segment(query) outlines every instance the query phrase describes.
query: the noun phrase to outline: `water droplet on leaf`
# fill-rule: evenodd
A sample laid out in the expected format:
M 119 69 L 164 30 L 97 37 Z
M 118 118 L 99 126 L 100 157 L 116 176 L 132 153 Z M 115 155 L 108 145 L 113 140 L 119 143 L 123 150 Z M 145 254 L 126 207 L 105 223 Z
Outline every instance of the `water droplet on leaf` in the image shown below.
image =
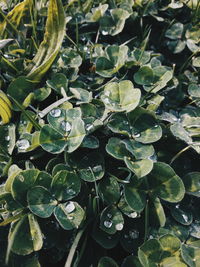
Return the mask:
M 104 35 L 108 35 L 108 32 L 103 30 L 102 33 Z
M 112 214 L 108 213 L 107 216 L 110 220 L 112 218 Z
M 110 221 L 104 221 L 104 226 L 107 228 L 111 228 L 113 223 Z
M 60 116 L 61 114 L 61 110 L 59 109 L 54 109 L 50 111 L 50 115 L 53 117 L 55 117 L 55 118 Z
M 102 166 L 100 165 L 96 165 L 98 166 L 93 167 L 93 172 L 99 172 L 103 170 Z
M 71 124 L 69 122 L 63 121 L 62 123 L 61 121 L 61 126 L 64 131 L 69 132 L 71 129 Z
M 138 212 L 130 212 L 132 213 L 128 214 L 128 217 L 132 218 L 136 218 L 138 214 L 136 213 Z
M 115 228 L 117 231 L 121 231 L 123 228 L 123 224 L 121 223 L 117 224 L 116 224 Z
M 65 206 L 65 211 L 68 213 L 70 213 L 74 211 L 75 210 L 75 206 L 73 202 L 69 201 L 71 202 L 68 202 Z
M 22 150 L 27 150 L 25 149 L 29 148 L 30 144 L 28 140 L 26 139 L 20 139 L 22 140 L 18 140 L 16 144 L 19 149 Z
M 10 139 L 10 136 L 6 136 L 5 139 L 7 141 L 11 140 Z

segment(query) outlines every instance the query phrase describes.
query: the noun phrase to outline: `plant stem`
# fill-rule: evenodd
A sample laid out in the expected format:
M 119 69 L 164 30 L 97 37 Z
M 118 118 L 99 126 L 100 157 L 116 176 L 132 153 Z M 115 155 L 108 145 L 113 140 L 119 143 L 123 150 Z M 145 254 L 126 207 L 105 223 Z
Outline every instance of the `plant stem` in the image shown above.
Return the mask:
M 148 232 L 149 218 L 149 202 L 147 199 L 145 210 L 145 228 L 144 241 L 146 241 L 148 236 Z
M 191 146 L 188 146 L 186 147 L 177 153 L 172 159 L 170 163 L 170 165 L 184 152 L 188 150 L 190 147 Z
M 71 267 L 72 265 L 72 263 L 74 256 L 75 253 L 79 242 L 83 233 L 84 233 L 85 228 L 82 228 L 77 234 L 72 245 L 67 258 L 66 262 L 64 267 Z

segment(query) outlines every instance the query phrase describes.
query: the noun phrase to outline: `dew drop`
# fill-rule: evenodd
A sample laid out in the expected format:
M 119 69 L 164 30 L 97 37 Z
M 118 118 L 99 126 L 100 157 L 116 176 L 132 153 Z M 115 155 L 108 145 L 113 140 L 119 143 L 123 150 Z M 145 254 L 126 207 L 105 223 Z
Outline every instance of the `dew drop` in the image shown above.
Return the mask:
M 136 138 L 141 136 L 141 134 L 139 133 L 134 133 L 133 137 Z
M 23 182 L 24 182 L 24 176 L 20 175 L 19 178 L 20 181 Z
M 88 131 L 92 129 L 93 127 L 93 125 L 91 124 L 87 124 L 86 127 L 87 132 Z
M 71 124 L 69 122 L 63 121 L 62 123 L 61 121 L 61 126 L 64 131 L 69 132 L 71 129 Z
M 113 223 L 110 221 L 104 221 L 104 226 L 107 228 L 111 228 Z
M 111 91 L 110 93 L 110 91 L 105 91 L 104 95 L 105 93 L 105 96 L 110 96 Z
M 66 190 L 66 193 L 70 195 L 74 195 L 76 192 L 72 189 L 70 188 Z
M 154 125 L 154 128 L 158 128 L 159 125 Z
M 75 218 L 72 216 L 68 216 L 69 221 L 70 220 L 73 220 Z
M 186 223 L 187 221 L 188 223 L 188 219 L 189 219 L 187 215 L 183 214 L 182 215 L 182 216 Z
M 110 102 L 108 98 L 105 98 L 104 101 L 105 104 L 110 104 Z
M 61 115 L 61 110 L 59 109 L 54 109 L 50 111 L 50 115 L 53 117 L 57 118 L 58 117 Z
M 130 230 L 129 233 L 129 237 L 132 239 L 137 239 L 139 235 L 139 232 L 136 230 Z
M 16 144 L 19 149 L 22 150 L 27 150 L 25 149 L 29 148 L 30 144 L 28 140 L 26 139 L 20 139 L 22 140 L 18 140 Z
M 112 218 L 112 214 L 108 213 L 107 216 L 110 220 Z
M 177 209 L 181 206 L 178 204 L 174 207 Z
M 10 136 L 6 136 L 5 139 L 6 141 L 10 141 Z
M 121 231 L 123 228 L 123 224 L 121 223 L 117 224 L 116 224 L 115 228 L 117 231 Z
M 128 214 L 128 217 L 132 218 L 136 218 L 138 214 L 136 213 L 138 212 L 130 212 L 132 213 Z
M 93 167 L 93 172 L 99 172 L 103 170 L 102 166 L 100 165 L 96 165 L 98 166 Z
M 108 32 L 103 30 L 102 31 L 103 36 L 104 35 L 108 35 Z
M 75 210 L 75 206 L 73 202 L 69 201 L 71 202 L 68 202 L 65 206 L 65 211 L 68 213 L 70 213 L 74 211 Z

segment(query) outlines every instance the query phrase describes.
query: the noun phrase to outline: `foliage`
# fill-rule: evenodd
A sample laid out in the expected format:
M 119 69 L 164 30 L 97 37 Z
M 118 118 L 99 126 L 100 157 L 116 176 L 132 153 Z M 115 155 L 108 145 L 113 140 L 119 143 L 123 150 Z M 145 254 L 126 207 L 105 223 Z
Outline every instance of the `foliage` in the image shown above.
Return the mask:
M 0 172 L 1 179 L 0 192 L 0 227 L 1 239 L 0 266 L 62 266 L 135 267 L 200 266 L 200 215 L 199 210 L 200 198 L 200 169 L 199 165 L 200 143 L 200 1 L 122 0 L 85 0 L 51 0 L 47 1 L 31 0 L 2 0 L 0 4 Z

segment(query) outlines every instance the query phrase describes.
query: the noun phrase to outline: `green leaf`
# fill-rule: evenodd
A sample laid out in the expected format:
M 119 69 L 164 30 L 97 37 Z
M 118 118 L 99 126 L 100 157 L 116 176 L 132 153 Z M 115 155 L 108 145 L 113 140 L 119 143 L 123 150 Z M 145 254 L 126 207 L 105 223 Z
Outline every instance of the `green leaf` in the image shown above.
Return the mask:
M 200 85 L 193 83 L 191 84 L 190 84 L 188 88 L 188 92 L 190 96 L 200 98 Z
M 124 139 L 123 141 L 125 145 L 127 150 L 138 160 L 139 159 L 143 159 L 150 158 L 154 153 L 154 149 L 152 145 L 145 145 L 134 140 L 130 139 Z
M 127 115 L 129 122 L 132 127 L 131 131 L 131 135 L 135 140 L 144 144 L 152 143 L 157 141 L 161 138 L 162 134 L 162 129 L 158 124 L 155 118 L 151 112 L 148 112 L 142 109 L 136 109 L 136 110 L 129 113 Z
M 63 200 L 65 201 L 75 197 L 75 196 L 79 194 L 81 187 L 81 183 L 80 179 L 77 175 L 76 173 L 67 171 L 68 170 L 62 170 L 58 172 L 57 172 L 52 181 L 51 188 L 52 193 L 56 196 L 54 197 L 60 201 Z
M 27 255 L 33 252 L 33 251 L 37 251 L 41 249 L 43 244 L 42 232 L 41 231 L 38 223 L 34 215 L 30 214 L 25 216 L 21 219 L 21 220 L 13 224 L 10 229 L 9 236 L 9 242 L 8 247 L 10 247 L 13 252 L 19 255 Z
M 134 161 L 128 158 L 129 157 L 124 157 L 124 160 L 127 167 L 139 178 L 143 177 L 150 173 L 153 168 L 153 161 L 149 159 L 145 159 L 139 160 Z
M 57 204 L 57 203 L 56 199 L 54 199 L 51 193 L 45 188 L 41 186 L 35 186 L 28 191 L 27 198 L 28 206 L 31 212 L 38 216 L 42 218 L 46 218 L 50 217 L 53 212 L 54 209 Z
M 88 182 L 93 182 L 100 179 L 104 176 L 105 167 L 104 166 L 104 160 L 103 156 L 99 153 L 95 152 L 93 152 L 82 158 L 78 165 L 78 174 L 79 174 L 81 179 Z
M 154 79 L 154 75 L 153 71 L 150 67 L 146 66 L 144 66 L 140 68 L 139 71 L 134 74 L 134 80 L 137 84 L 142 85 L 151 85 Z
M 114 206 L 109 206 L 104 209 L 101 214 L 100 221 L 100 228 L 104 231 L 109 234 L 114 234 L 118 231 L 120 231 L 123 229 L 124 225 L 124 220 L 122 214 L 117 208 L 117 207 L 113 205 Z
M 163 250 L 171 254 L 172 257 L 173 255 L 176 251 L 180 249 L 181 243 L 181 241 L 175 236 L 170 234 L 166 234 L 159 238 L 159 241 L 161 245 Z
M 193 172 L 186 174 L 183 178 L 183 180 L 186 192 L 187 193 L 191 195 L 193 195 L 199 197 L 200 197 L 200 172 Z
M 163 199 L 164 200 L 174 203 L 182 200 L 184 196 L 185 192 L 184 184 L 183 183 L 179 176 L 177 176 L 173 169 L 167 164 L 162 162 L 155 162 L 154 165 L 153 169 L 149 175 L 148 176 L 148 182 L 151 189 L 155 195 Z
M 179 123 L 175 123 L 171 125 L 170 128 L 171 131 L 173 135 L 181 140 L 185 141 L 187 143 L 192 143 L 192 139 L 189 134 L 189 132 L 185 130 L 183 126 Z
M 54 214 L 57 220 L 63 229 L 67 230 L 71 230 L 75 228 L 79 228 L 80 225 L 84 218 L 85 214 L 85 213 L 81 206 L 76 202 L 75 202 L 70 201 L 63 204 L 59 204 L 56 208 L 55 207 Z
M 27 170 L 20 172 L 14 179 L 11 188 L 11 192 L 14 199 L 24 206 L 26 206 L 27 202 L 26 196 L 29 189 L 34 186 L 34 184 L 39 174 L 39 170 L 35 169 L 31 169 L 33 170 Z
M 182 224 L 185 225 L 189 225 L 191 224 L 193 220 L 193 216 L 191 210 L 184 206 L 182 205 L 178 204 L 174 207 L 173 207 L 170 209 L 172 217 L 177 221 Z
M 19 104 L 23 104 L 23 103 L 25 99 L 33 90 L 35 85 L 33 81 L 32 83 L 28 78 L 24 76 L 20 76 L 12 81 L 8 87 L 7 92 L 10 96 L 14 98 Z M 21 110 L 18 108 L 14 102 L 13 109 L 17 111 Z
M 2 149 L 2 148 L 6 151 L 11 155 L 15 146 L 16 139 L 15 128 L 16 128 L 14 124 L 10 124 L 8 125 L 1 125 L 0 130 L 0 153 Z
M 146 203 L 146 193 L 143 191 L 137 188 L 133 182 L 132 183 L 125 185 L 125 189 L 124 193 L 125 195 L 125 199 L 128 204 L 133 210 L 137 212 L 141 212 L 144 208 Z
M 200 263 L 200 248 L 195 247 L 183 244 L 182 243 L 181 250 L 181 255 L 186 264 L 191 267 L 198 267 Z
M 121 266 L 122 267 L 128 267 L 132 266 L 137 267 L 142 267 L 142 266 L 137 257 L 135 256 L 129 255 L 131 256 L 126 257 L 123 262 Z
M 105 57 L 100 56 L 100 57 L 97 58 L 96 65 L 96 72 L 100 75 L 104 77 L 111 77 L 114 73 L 118 72 L 120 68 L 124 65 L 127 58 L 128 48 L 127 46 L 110 45 L 106 47 L 105 53 Z
M 41 130 L 40 135 L 40 144 L 42 148 L 48 152 L 55 154 L 61 153 L 65 148 L 67 144 L 62 134 L 61 134 L 49 125 L 44 125 Z
M 51 78 L 51 79 L 46 81 L 46 84 L 51 88 L 57 92 L 57 93 L 62 94 L 61 89 L 62 87 L 67 93 L 68 89 L 68 81 L 66 77 L 63 73 L 54 73 Z
M 61 0 L 50 0 L 48 7 L 48 12 L 45 31 L 44 38 L 38 49 L 38 50 L 30 65 L 28 66 L 26 70 L 28 78 L 35 81 L 40 81 L 44 75 L 48 70 L 51 66 L 55 59 L 60 49 L 65 33 L 65 16 L 63 6 Z
M 106 85 L 104 89 L 104 93 L 102 94 L 101 98 L 105 105 L 108 110 L 111 110 L 117 112 L 125 111 L 127 112 L 131 111 L 137 107 L 140 101 L 141 93 L 139 89 L 135 89 L 133 86 L 132 82 L 128 80 L 125 80 L 118 83 L 117 82 L 113 82 Z
M 102 179 L 99 184 L 99 191 L 102 197 L 103 201 L 104 201 L 109 204 L 112 204 L 118 202 L 120 197 L 120 188 L 118 183 L 115 178 L 111 177 L 107 177 L 103 179 Z
M 165 36 L 166 37 L 173 40 L 180 39 L 182 37 L 183 29 L 184 25 L 181 23 L 176 23 L 174 24 L 166 31 Z
M 103 35 L 105 35 L 110 34 L 114 36 L 121 32 L 123 29 L 125 24 L 125 20 L 130 16 L 129 12 L 121 8 L 116 8 L 111 10 L 111 16 L 103 16 L 100 20 L 100 27 Z
M 123 160 L 125 156 L 128 157 L 132 156 L 131 155 L 128 150 L 127 150 L 125 145 L 124 140 L 118 139 L 120 138 L 111 137 L 109 140 L 107 146 L 106 144 L 106 149 L 107 153 L 114 157 L 115 158 L 121 160 Z
M 108 257 L 103 257 L 99 260 L 98 265 L 97 267 L 118 267 L 118 265 L 112 258 Z
M 138 252 L 138 256 L 141 263 L 144 267 L 149 267 L 147 266 L 155 267 L 158 265 L 155 263 L 159 263 L 160 261 L 161 256 L 162 252 L 162 248 L 160 242 L 156 239 L 151 239 L 147 241 L 139 248 Z
M 95 227 L 93 229 L 92 236 L 97 243 L 101 246 L 106 249 L 110 249 L 115 247 L 118 243 L 120 236 L 118 231 L 116 234 L 108 234 L 108 233 L 104 231 L 99 228 L 99 225 L 95 225 Z
M 160 227 L 164 227 L 166 222 L 166 218 L 164 210 L 159 198 L 155 198 L 153 201 L 153 204 L 155 212 L 159 222 Z

